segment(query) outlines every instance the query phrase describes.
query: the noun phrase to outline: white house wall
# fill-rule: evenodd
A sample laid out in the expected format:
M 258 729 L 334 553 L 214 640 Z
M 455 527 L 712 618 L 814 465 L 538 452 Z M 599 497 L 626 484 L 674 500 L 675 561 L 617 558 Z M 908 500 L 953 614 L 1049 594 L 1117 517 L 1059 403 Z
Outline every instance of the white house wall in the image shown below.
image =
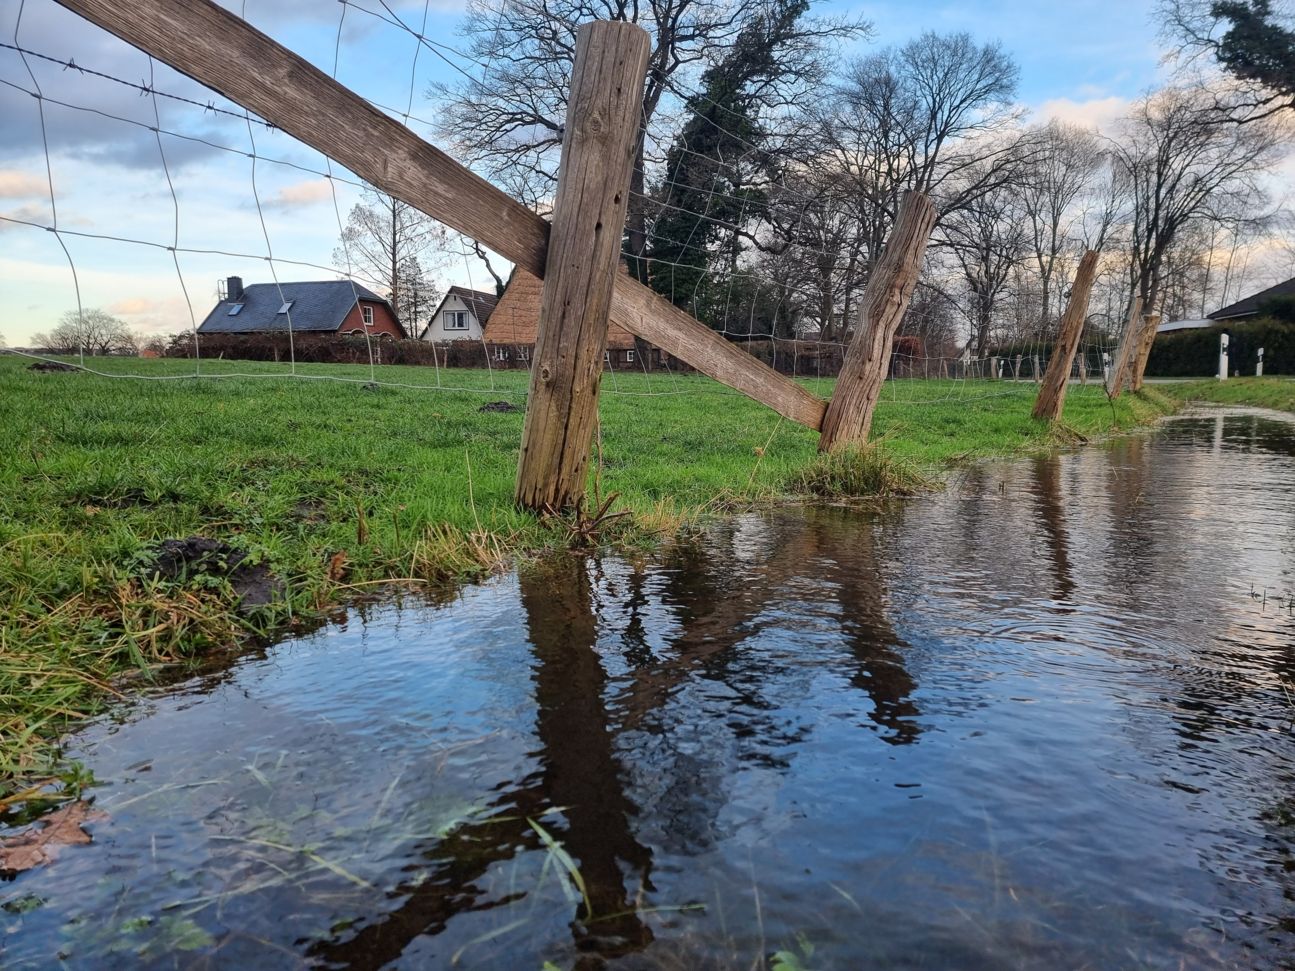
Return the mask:
M 482 332 L 476 316 L 468 305 L 457 295 L 451 294 L 443 303 L 423 336 L 424 340 L 435 342 L 458 340 L 480 340 Z M 468 330 L 445 330 L 447 312 L 468 311 Z

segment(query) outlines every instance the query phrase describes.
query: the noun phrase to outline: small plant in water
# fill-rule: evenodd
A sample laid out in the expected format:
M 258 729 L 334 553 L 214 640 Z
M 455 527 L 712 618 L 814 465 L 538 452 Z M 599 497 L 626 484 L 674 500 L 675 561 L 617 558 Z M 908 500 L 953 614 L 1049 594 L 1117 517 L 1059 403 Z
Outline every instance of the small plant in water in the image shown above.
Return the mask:
M 914 467 L 887 454 L 874 444 L 864 447 L 848 447 L 832 453 L 820 455 L 804 469 L 794 475 L 789 484 L 793 491 L 835 499 L 912 495 L 932 488 L 931 480 Z
M 807 963 L 812 959 L 814 952 L 814 946 L 804 934 L 797 934 L 797 950 L 779 950 L 772 955 L 769 963 L 770 971 L 812 971 Z

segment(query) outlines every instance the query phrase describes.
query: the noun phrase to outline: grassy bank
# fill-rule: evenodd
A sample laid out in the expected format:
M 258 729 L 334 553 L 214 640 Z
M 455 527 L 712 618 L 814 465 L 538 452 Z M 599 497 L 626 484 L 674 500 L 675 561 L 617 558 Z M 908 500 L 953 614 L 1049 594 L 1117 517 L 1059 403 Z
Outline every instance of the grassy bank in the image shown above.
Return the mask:
M 211 380 L 130 380 L 70 372 L 34 373 L 21 358 L 0 357 L 0 773 L 0 780 L 40 780 L 57 761 L 51 742 L 66 724 L 130 689 L 122 680 L 316 618 L 332 604 L 393 579 L 422 583 L 455 579 L 502 566 L 515 555 L 573 542 L 580 524 L 540 521 L 513 508 L 511 497 L 526 374 L 443 371 L 441 382 L 464 390 L 436 390 L 430 368 L 383 368 L 381 381 L 421 387 L 369 387 L 367 367 L 299 366 L 297 380 L 286 378 L 286 366 L 211 362 L 204 369 L 229 376 Z M 975 457 L 1052 447 L 1062 440 L 1103 435 L 1148 421 L 1170 407 L 1155 391 L 1109 404 L 1098 386 L 1071 389 L 1062 434 L 1030 420 L 1033 384 L 915 381 L 888 383 L 875 425 L 886 458 L 876 479 L 815 465 L 816 435 L 700 376 L 619 375 L 604 382 L 597 492 L 621 494 L 617 507 L 633 513 L 605 529 L 628 543 L 670 533 L 716 508 L 786 495 L 796 484 L 821 493 L 839 482 L 888 481 L 893 460 L 924 475 Z M 222 540 L 280 579 L 284 598 L 268 608 L 243 610 L 228 580 L 201 571 L 167 580 L 155 578 L 156 543 L 196 535 Z M 189 362 L 119 360 L 96 366 L 161 379 L 192 371 Z M 515 402 L 517 411 L 481 411 L 482 404 Z M 830 395 L 830 381 L 810 381 L 813 392 Z
M 1223 382 L 1213 378 L 1189 382 L 1160 384 L 1155 386 L 1157 390 L 1163 391 L 1183 402 L 1197 401 L 1267 408 L 1295 413 L 1295 379 L 1282 377 L 1244 378 L 1231 378 Z

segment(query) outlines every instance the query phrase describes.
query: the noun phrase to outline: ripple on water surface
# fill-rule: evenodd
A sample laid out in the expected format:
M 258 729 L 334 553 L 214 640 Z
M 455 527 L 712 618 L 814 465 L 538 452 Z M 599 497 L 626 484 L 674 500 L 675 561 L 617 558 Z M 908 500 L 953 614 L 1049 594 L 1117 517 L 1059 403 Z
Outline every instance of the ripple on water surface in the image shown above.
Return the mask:
M 1289 598 L 1295 591 L 1295 430 L 1263 413 L 1223 411 L 1170 420 L 1156 434 L 1063 456 L 976 466 L 935 497 L 870 511 L 818 509 L 739 517 L 649 562 L 562 557 L 463 591 L 451 604 L 378 606 L 120 712 L 78 735 L 69 753 L 95 770 L 93 841 L 3 885 L 0 952 L 5 967 L 217 966 L 222 967 L 666 967 L 897 968 L 1280 967 L 1295 955 L 1292 838 L 1295 834 L 1295 620 Z

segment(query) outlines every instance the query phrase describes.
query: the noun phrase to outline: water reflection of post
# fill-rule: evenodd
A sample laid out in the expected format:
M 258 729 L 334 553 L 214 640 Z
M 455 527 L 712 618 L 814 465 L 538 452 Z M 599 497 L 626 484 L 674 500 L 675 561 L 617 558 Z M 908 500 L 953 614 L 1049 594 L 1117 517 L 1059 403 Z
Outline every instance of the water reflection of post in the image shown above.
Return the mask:
M 606 673 L 594 648 L 597 633 L 585 560 L 573 556 L 555 557 L 521 577 L 521 598 L 537 664 L 535 674 L 537 721 L 545 794 L 552 805 L 563 807 L 568 826 L 560 836 L 568 853 L 576 860 L 586 885 L 596 921 L 589 925 L 582 906 L 575 925 L 578 946 L 607 957 L 638 951 L 653 939 L 650 931 L 637 916 L 626 892 L 622 863 L 641 873 L 646 887 L 652 852 L 636 842 L 630 825 L 636 810 L 625 794 L 604 704 Z
M 1034 498 L 1047 541 L 1055 584 L 1055 599 L 1062 601 L 1070 600 L 1075 588 L 1069 556 L 1061 483 L 1061 458 L 1053 455 L 1036 458 L 1033 463 Z
M 573 924 L 576 944 L 595 968 L 603 959 L 643 949 L 653 938 L 630 904 L 621 863 L 641 872 L 643 887 L 647 887 L 652 854 L 635 840 L 629 825 L 635 810 L 625 794 L 603 703 L 606 676 L 595 649 L 596 625 L 584 559 L 561 556 L 520 577 L 521 596 L 536 662 L 535 680 L 541 771 L 498 793 L 489 810 L 428 845 L 421 864 L 409 868 L 415 875 L 386 896 L 403 899 L 399 906 L 362 927 L 350 939 L 322 941 L 308 948 L 308 955 L 328 966 L 358 970 L 390 966 L 416 939 L 441 933 L 455 916 L 512 902 L 492 897 L 486 877 L 491 868 L 523 852 L 544 846 L 527 821 L 554 806 L 564 807 L 566 830 L 544 821 L 578 864 L 594 910 L 592 923 L 582 904 Z
M 820 510 L 812 512 L 806 526 L 814 540 L 815 561 L 831 565 L 827 578 L 838 602 L 842 626 L 852 657 L 850 683 L 866 693 L 874 704 L 869 718 L 883 730 L 879 738 L 891 744 L 909 744 L 921 734 L 920 711 L 912 697 L 917 686 L 897 648 L 903 644 L 889 620 L 886 604 L 886 588 L 877 553 L 874 517 L 851 511 Z
M 910 697 L 916 686 L 895 646 L 901 642 L 886 616 L 884 585 L 876 555 L 872 519 L 854 512 L 822 510 L 807 514 L 806 518 L 768 524 L 774 534 L 759 562 L 741 562 L 716 555 L 716 541 L 705 555 L 684 555 L 667 571 L 661 600 L 682 625 L 666 660 L 640 668 L 616 702 L 628 725 L 638 727 L 645 715 L 658 710 L 679 685 L 701 672 L 707 678 L 724 682 L 752 711 L 771 704 L 751 695 L 753 683 L 743 657 L 731 649 L 759 632 L 761 614 L 781 615 L 777 608 L 791 598 L 811 614 L 821 604 L 833 606 L 847 638 L 852 660 L 850 683 L 866 692 L 873 702 L 872 720 L 888 732 L 881 737 L 897 745 L 915 740 L 920 731 L 917 708 Z

